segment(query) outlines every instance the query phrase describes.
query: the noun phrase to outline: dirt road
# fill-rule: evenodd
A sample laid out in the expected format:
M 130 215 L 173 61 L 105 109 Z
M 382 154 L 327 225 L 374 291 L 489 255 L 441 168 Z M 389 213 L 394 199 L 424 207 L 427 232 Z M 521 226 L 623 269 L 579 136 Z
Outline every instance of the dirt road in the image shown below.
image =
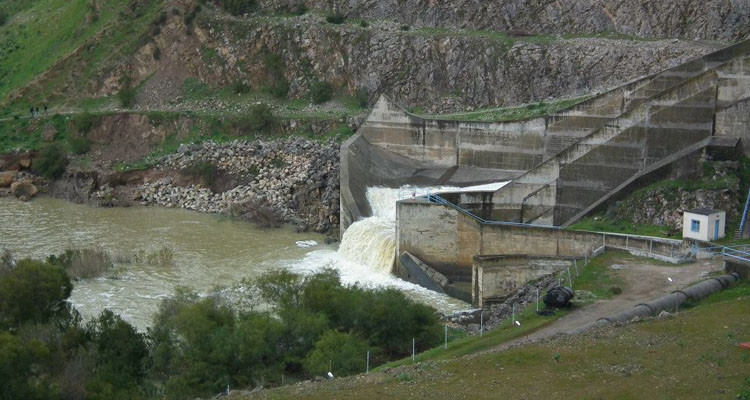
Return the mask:
M 646 259 L 629 259 L 625 257 L 609 267 L 615 275 L 619 277 L 625 282 L 622 293 L 610 299 L 600 299 L 589 305 L 575 310 L 549 325 L 522 337 L 504 343 L 494 348 L 473 355 L 500 351 L 524 343 L 548 338 L 558 334 L 569 334 L 577 332 L 587 325 L 599 319 L 627 309 L 639 304 L 662 296 L 675 290 L 684 288 L 703 279 L 712 272 L 721 270 L 721 260 L 717 258 L 710 260 L 700 260 L 693 263 L 671 266 L 650 262 Z

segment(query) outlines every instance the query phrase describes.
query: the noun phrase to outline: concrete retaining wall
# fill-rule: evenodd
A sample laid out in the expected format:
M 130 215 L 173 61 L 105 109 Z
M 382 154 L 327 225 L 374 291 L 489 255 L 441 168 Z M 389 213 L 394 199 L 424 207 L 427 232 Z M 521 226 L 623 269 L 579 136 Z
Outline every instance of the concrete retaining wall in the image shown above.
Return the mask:
M 740 137 L 743 151 L 746 156 L 750 156 L 750 99 L 737 103 L 721 111 L 716 114 L 716 124 L 715 129 L 716 135 L 728 137 Z
M 483 308 L 490 304 L 504 301 L 509 296 L 513 295 L 522 287 L 528 283 L 548 275 L 573 267 L 573 261 L 569 259 L 538 257 L 522 255 L 507 255 L 503 256 L 475 256 L 473 261 L 472 278 L 472 306 Z
M 690 247 L 677 240 L 634 235 L 568 230 L 542 226 L 531 226 L 483 224 L 453 208 L 418 199 L 398 201 L 397 206 L 397 256 L 408 251 L 453 281 L 467 281 L 471 279 L 474 256 L 491 255 L 516 255 L 521 254 L 544 257 L 565 257 L 582 258 L 591 257 L 597 250 L 604 248 L 625 250 L 637 255 L 654 258 L 674 263 L 685 261 L 690 251 Z

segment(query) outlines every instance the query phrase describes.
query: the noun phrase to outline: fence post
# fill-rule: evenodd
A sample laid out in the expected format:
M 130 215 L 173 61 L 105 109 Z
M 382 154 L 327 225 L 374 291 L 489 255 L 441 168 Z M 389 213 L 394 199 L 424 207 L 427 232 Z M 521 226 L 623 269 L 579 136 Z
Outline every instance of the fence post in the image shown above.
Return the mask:
M 445 337 L 444 348 L 447 349 L 448 337 L 448 327 L 446 323 L 445 328 Z
M 413 338 L 412 341 L 412 360 L 414 363 L 415 359 L 415 338 Z
M 577 261 L 578 260 L 574 259 L 574 266 L 577 278 L 579 276 L 579 272 L 577 268 Z
M 537 288 L 536 291 L 536 311 L 539 312 L 539 288 Z
M 367 353 L 366 360 L 366 374 L 369 374 L 369 366 L 370 356 L 370 352 L 368 349 Z
M 570 286 L 572 289 L 573 285 L 573 284 L 570 272 L 569 266 L 566 266 L 567 273 L 569 281 Z

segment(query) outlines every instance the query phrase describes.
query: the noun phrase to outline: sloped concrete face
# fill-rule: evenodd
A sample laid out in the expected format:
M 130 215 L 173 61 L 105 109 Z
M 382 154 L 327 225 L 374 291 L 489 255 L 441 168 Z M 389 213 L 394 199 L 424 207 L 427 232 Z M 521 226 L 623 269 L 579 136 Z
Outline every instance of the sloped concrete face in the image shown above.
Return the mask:
M 742 149 L 745 156 L 750 156 L 750 99 L 746 100 L 740 101 L 716 114 L 716 135 L 726 137 L 739 137 L 741 141 Z
M 715 115 L 724 111 L 724 105 L 736 106 L 750 95 L 750 71 L 747 55 L 742 55 L 692 77 L 638 105 L 609 123 L 518 178 L 511 184 L 497 191 L 493 196 L 495 215 L 506 215 L 507 220 L 517 222 L 559 225 L 568 224 L 585 210 L 625 182 L 637 176 L 650 167 L 713 135 Z M 743 119 L 734 112 L 725 117 L 729 125 L 733 119 Z M 654 79 L 648 85 L 656 83 L 661 90 L 663 82 Z
M 750 39 L 738 44 L 655 75 L 640 79 L 588 100 L 555 115 L 530 120 L 504 123 L 483 123 L 429 120 L 410 114 L 382 97 L 357 134 L 342 146 L 342 228 L 370 213 L 364 194 L 367 187 L 378 185 L 396 187 L 404 184 L 465 186 L 512 179 L 511 183 L 494 192 L 450 194 L 445 196 L 448 201 L 484 219 L 542 225 L 567 225 L 625 188 L 634 189 L 650 173 L 668 168 L 673 173 L 689 173 L 695 166 L 686 165 L 698 151 L 710 145 L 712 135 L 741 136 L 733 131 L 746 122 L 743 115 L 750 94 Z M 397 256 L 409 252 L 453 282 L 470 280 L 472 259 L 476 255 L 528 254 L 551 257 L 583 257 L 605 246 L 605 235 L 530 226 L 486 224 L 452 208 L 417 199 L 399 202 L 397 206 Z M 646 254 L 654 254 L 663 243 L 649 239 Z M 672 253 L 677 243 L 667 245 Z M 671 260 L 674 254 L 660 254 Z

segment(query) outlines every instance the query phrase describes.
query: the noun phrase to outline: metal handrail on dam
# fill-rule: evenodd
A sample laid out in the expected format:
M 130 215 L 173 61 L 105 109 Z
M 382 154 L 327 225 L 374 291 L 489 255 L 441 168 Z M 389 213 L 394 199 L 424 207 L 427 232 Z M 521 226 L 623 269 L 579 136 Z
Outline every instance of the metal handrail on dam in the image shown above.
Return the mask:
M 564 229 L 558 226 L 532 224 L 506 221 L 488 220 L 482 218 L 472 213 L 472 212 L 453 203 L 436 194 L 428 194 L 421 197 L 425 199 L 430 203 L 445 205 L 451 207 L 483 224 L 492 225 L 520 226 L 525 227 L 532 227 L 557 230 Z
M 682 240 L 621 233 L 590 231 L 582 230 L 572 230 L 572 231 L 593 234 L 602 237 L 599 246 L 603 249 L 608 248 L 625 250 L 635 254 L 672 263 L 680 263 L 685 262 L 689 259 L 680 250 L 684 244 Z M 451 202 L 437 194 L 428 194 L 417 198 L 425 200 L 429 203 L 450 207 L 480 223 L 486 225 L 541 229 L 556 231 L 571 231 L 569 228 L 557 226 L 504 221 L 490 220 L 485 219 L 462 207 Z
M 737 233 L 736 239 L 740 239 L 742 236 L 744 232 L 747 218 L 748 214 L 748 210 L 750 207 L 750 190 L 749 188 L 747 195 L 746 201 L 739 229 Z

